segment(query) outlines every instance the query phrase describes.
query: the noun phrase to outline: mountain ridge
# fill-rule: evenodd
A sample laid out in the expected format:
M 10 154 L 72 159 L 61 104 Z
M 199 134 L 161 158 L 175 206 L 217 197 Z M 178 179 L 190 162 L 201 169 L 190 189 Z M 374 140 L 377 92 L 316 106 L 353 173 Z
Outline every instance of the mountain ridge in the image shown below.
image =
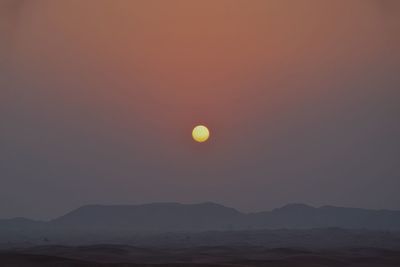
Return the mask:
M 392 210 L 380 210 L 340 207 L 326 205 L 318 207 L 299 203 L 292 203 L 269 211 L 265 211 L 245 213 L 213 202 L 207 202 L 192 204 L 183 204 L 176 202 L 155 202 L 146 204 L 132 205 L 84 205 L 52 220 L 46 221 L 37 221 L 24 218 L 19 218 L 0 220 L 0 229 L 9 227 L 18 228 L 29 228 L 42 227 L 60 228 L 121 230 L 144 231 L 198 231 L 221 230 L 270 229 L 286 228 L 291 229 L 325 228 L 334 227 L 354 229 L 391 230 L 400 230 L 400 211 Z

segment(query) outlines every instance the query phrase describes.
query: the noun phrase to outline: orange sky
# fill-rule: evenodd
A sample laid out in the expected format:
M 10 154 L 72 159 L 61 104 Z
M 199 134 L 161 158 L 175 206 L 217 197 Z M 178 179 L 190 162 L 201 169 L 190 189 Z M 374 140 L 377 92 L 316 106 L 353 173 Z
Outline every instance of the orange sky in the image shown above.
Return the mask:
M 398 129 L 390 128 L 398 114 L 397 102 L 399 84 L 399 4 L 395 1 L 306 1 L 210 1 L 158 1 L 66 0 L 3 1 L 1 6 L 4 25 L 0 33 L 8 38 L 7 45 L 0 46 L 9 78 L 4 80 L 6 90 L 0 93 L 6 130 L 3 134 L 11 152 L 20 150 L 37 161 L 37 167 L 20 172 L 16 169 L 27 158 L 7 157 L 8 173 L 20 183 L 28 181 L 26 174 L 36 176 L 46 189 L 33 186 L 33 192 L 20 193 L 28 197 L 15 204 L 23 211 L 42 189 L 48 194 L 36 200 L 43 203 L 54 196 L 62 207 L 71 207 L 89 202 L 207 201 L 211 200 L 249 209 L 267 208 L 293 201 L 315 204 L 336 204 L 375 207 L 387 206 L 400 208 L 390 190 L 374 193 L 388 196 L 382 201 L 368 200 L 367 194 L 373 194 L 383 170 L 391 170 L 385 183 L 393 185 L 393 178 L 399 170 L 391 165 L 397 154 L 389 144 L 373 145 L 379 140 L 392 138 Z M 210 126 L 214 137 L 201 147 L 190 139 L 191 126 L 202 122 Z M 358 186 L 365 178 L 372 185 L 365 196 L 341 199 L 342 184 L 350 177 L 357 177 L 348 187 L 348 194 L 357 194 Z M 68 192 L 77 189 L 77 200 L 67 200 Z M 368 170 L 363 170 L 356 159 L 364 164 L 377 163 Z M 49 205 L 44 214 L 57 214 L 55 206 Z M 334 168 L 330 164 L 346 156 L 346 160 Z M 360 144 L 356 142 L 360 133 L 369 132 Z M 97 188 L 87 197 L 84 192 L 94 184 Z M 0 206 L 8 215 L 13 210 Z M 319 186 L 321 193 L 311 190 Z

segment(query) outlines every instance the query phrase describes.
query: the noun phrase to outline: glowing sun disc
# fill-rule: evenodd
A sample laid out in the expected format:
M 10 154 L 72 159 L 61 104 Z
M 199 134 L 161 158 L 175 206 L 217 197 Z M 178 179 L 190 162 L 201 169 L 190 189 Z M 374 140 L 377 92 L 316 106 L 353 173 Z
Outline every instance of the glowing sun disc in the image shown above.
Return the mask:
M 192 136 L 195 141 L 200 143 L 204 142 L 208 140 L 210 136 L 210 132 L 208 128 L 206 126 L 202 125 L 199 125 L 195 127 L 192 132 Z

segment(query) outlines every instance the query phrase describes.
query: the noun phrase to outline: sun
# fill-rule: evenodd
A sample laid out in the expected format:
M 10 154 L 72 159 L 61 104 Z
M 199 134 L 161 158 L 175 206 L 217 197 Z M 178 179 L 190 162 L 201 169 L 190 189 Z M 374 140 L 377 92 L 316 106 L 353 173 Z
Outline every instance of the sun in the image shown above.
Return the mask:
M 209 130 L 206 126 L 202 125 L 199 125 L 195 127 L 192 132 L 192 136 L 195 141 L 201 143 L 205 142 L 209 139 L 210 135 L 210 131 Z

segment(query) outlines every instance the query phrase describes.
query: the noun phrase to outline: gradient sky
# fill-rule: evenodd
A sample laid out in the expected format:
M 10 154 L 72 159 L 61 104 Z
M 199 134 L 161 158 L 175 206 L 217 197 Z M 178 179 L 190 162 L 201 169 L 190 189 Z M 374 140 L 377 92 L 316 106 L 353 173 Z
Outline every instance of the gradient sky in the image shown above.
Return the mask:
M 52 218 L 84 204 L 134 204 L 163 201 L 194 202 L 213 201 L 247 211 L 267 210 L 292 202 L 372 208 L 400 209 L 400 2 L 396 0 L 330 0 L 275 1 L 255 0 L 142 1 L 116 0 L 0 0 L 0 218 L 23 216 L 34 218 Z M 191 138 L 192 127 L 199 123 L 207 124 L 212 132 L 211 141 L 203 144 L 194 143 Z

